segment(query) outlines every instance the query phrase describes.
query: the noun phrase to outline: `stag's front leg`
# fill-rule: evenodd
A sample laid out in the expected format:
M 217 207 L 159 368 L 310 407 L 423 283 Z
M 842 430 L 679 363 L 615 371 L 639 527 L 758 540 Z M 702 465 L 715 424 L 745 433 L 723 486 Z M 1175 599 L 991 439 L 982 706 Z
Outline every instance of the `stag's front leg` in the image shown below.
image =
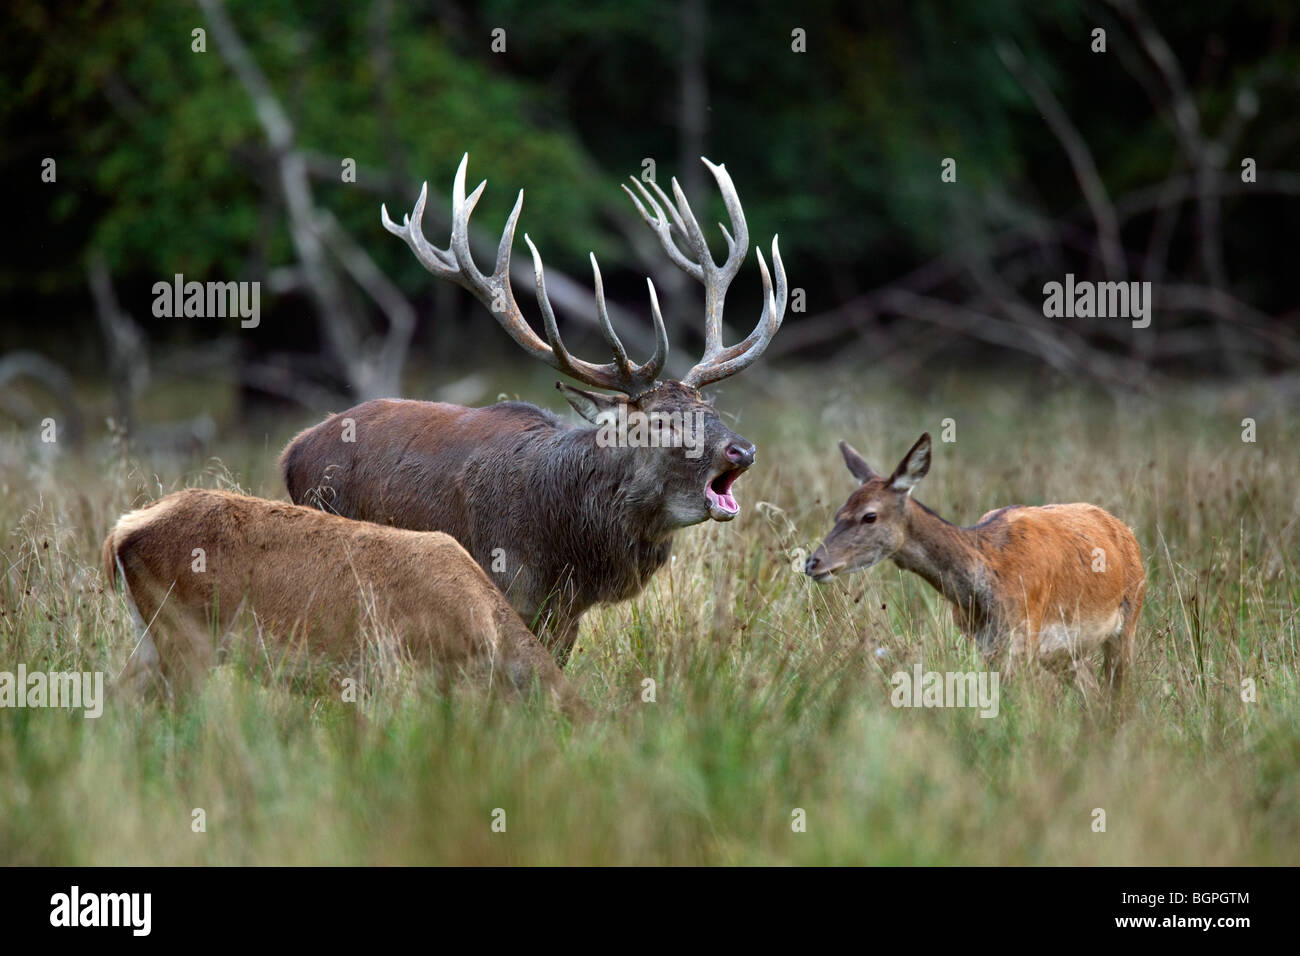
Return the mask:
M 579 620 L 576 616 L 560 615 L 547 630 L 541 639 L 551 651 L 559 667 L 564 668 L 567 664 L 578 635 Z
M 537 608 L 514 606 L 536 637 L 547 648 L 560 668 L 565 667 L 577 638 L 579 622 L 586 608 L 576 608 L 573 596 L 556 592 Z

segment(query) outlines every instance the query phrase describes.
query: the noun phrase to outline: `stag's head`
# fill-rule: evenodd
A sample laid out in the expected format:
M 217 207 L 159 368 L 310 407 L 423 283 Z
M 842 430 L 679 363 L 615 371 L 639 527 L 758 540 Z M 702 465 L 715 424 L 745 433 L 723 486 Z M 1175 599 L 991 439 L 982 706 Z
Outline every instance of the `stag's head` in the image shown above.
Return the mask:
M 885 476 L 876 473 L 860 454 L 846 442 L 840 441 L 839 447 L 849 470 L 861 483 L 836 514 L 835 525 L 819 547 L 805 562 L 805 572 L 819 582 L 827 581 L 836 574 L 865 569 L 894 556 L 907 540 L 906 519 L 907 500 L 914 487 L 928 472 L 931 456 L 931 438 L 925 432 L 908 452 L 892 474 Z
M 556 383 L 572 406 L 596 428 L 595 441 L 598 447 L 635 449 L 628 453 L 632 470 L 625 494 L 647 510 L 661 513 L 665 530 L 709 520 L 729 521 L 741 511 L 732 491 L 732 484 L 755 461 L 756 447 L 725 424 L 712 405 L 695 388 L 678 381 L 665 380 L 634 398 L 623 395 L 608 395 Z
M 656 499 L 671 526 L 679 527 L 707 520 L 731 521 L 741 510 L 731 489 L 734 482 L 755 460 L 755 447 L 724 423 L 700 389 L 741 372 L 759 357 L 781 325 L 789 292 L 776 236 L 771 244 L 775 286 L 760 248 L 757 252 L 764 301 L 757 325 L 743 340 L 727 347 L 721 340 L 725 293 L 747 256 L 749 241 L 743 209 L 725 166 L 703 160 L 717 183 L 733 227 L 720 226 L 728 251 L 723 263 L 715 262 L 701 229 L 676 179 L 671 180 L 675 203 L 656 184 L 630 180 L 637 191 L 624 187 L 644 220 L 655 232 L 672 262 L 704 286 L 704 354 L 681 380 L 660 379 L 668 356 L 668 338 L 653 282 L 647 280 L 655 340 L 653 355 L 641 365 L 633 362 L 612 326 L 604 296 L 602 279 L 594 254 L 590 255 L 600 329 L 612 352 L 612 361 L 599 365 L 576 358 L 564 346 L 547 292 L 542 260 L 530 237 L 524 236 L 533 260 L 537 299 L 546 337 L 544 342 L 525 320 L 511 289 L 510 266 L 514 235 L 523 202 L 522 189 L 505 227 L 491 276 L 476 268 L 469 249 L 468 220 L 487 183 L 465 195 L 467 154 L 458 167 L 453 189 L 451 242 L 446 250 L 433 247 L 422 234 L 421 223 L 427 196 L 427 182 L 413 210 L 399 227 L 381 208 L 383 226 L 405 240 L 427 270 L 462 286 L 487 306 L 499 323 L 526 352 L 576 380 L 606 392 L 596 392 L 556 383 L 572 406 L 595 427 L 597 445 L 635 449 L 631 496 Z

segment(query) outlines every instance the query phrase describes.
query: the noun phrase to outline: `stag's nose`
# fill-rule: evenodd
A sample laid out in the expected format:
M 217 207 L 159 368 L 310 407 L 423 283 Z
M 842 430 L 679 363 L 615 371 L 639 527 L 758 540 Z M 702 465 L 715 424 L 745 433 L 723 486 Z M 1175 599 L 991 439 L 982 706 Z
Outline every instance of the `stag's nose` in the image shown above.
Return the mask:
M 821 565 L 821 558 L 816 554 L 814 554 L 806 559 L 804 570 L 807 575 L 814 575 L 818 573 Z
M 731 442 L 725 449 L 726 458 L 731 462 L 742 467 L 749 467 L 755 462 L 756 450 L 755 446 L 747 442 Z

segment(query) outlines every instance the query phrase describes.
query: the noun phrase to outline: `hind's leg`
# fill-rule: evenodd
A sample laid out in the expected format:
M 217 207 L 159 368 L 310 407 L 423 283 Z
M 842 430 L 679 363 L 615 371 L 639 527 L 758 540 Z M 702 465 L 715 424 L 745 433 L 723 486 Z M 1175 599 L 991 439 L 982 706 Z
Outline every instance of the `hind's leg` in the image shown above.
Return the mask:
M 585 718 L 590 716 L 590 710 L 564 675 L 550 653 L 540 641 L 518 622 L 505 622 L 498 631 L 503 670 L 514 691 L 526 695 L 538 689 L 549 694 L 553 702 L 573 718 Z
M 215 662 L 215 654 L 219 629 L 204 612 L 187 610 L 167 616 L 166 631 L 169 639 L 159 646 L 162 670 L 174 694 L 180 695 L 202 684 Z
M 1103 678 L 1112 697 L 1117 697 L 1121 692 L 1125 674 L 1131 659 L 1133 636 L 1132 629 L 1127 620 L 1120 632 L 1109 639 L 1104 646 Z
M 1084 699 L 1086 706 L 1091 707 L 1098 697 L 1100 690 L 1095 671 L 1095 662 L 1085 655 L 1071 661 L 1069 668 L 1075 683 Z
M 165 676 L 162 671 L 160 657 L 151 635 L 147 633 L 141 633 L 135 648 L 121 671 L 114 680 L 112 686 L 112 694 L 123 693 L 136 696 L 146 695 L 156 692 L 170 700 L 170 693 Z
M 1040 637 L 1037 659 L 1043 670 L 1057 675 L 1064 690 L 1072 686 L 1078 690 L 1086 711 L 1091 715 L 1099 693 L 1095 661 L 1086 644 L 1081 644 L 1076 633 L 1064 629 L 1055 628 L 1047 630 L 1045 639 Z
M 1135 632 L 1145 595 L 1145 580 L 1131 594 L 1126 596 L 1123 622 L 1118 633 L 1110 638 L 1105 645 L 1104 675 L 1112 697 L 1119 697 L 1126 673 L 1132 666 L 1135 647 Z
M 213 660 L 213 646 L 212 629 L 202 614 L 164 608 L 154 616 L 115 683 L 119 687 L 136 691 L 156 691 L 169 703 L 174 702 L 201 681 L 211 667 Z
M 140 639 L 134 651 L 113 685 L 128 693 L 145 694 L 156 693 L 169 703 L 173 703 L 200 682 L 212 665 L 212 643 L 208 628 L 187 614 L 163 614 L 157 616 Z
M 137 697 L 157 693 L 165 699 L 170 699 L 170 691 L 162 671 L 160 656 L 152 635 L 153 631 L 143 618 L 129 590 L 124 588 L 124 600 L 132 621 L 136 637 L 136 643 L 131 654 L 122 669 L 111 683 L 110 695 L 124 694 Z M 117 566 L 121 574 L 120 561 Z

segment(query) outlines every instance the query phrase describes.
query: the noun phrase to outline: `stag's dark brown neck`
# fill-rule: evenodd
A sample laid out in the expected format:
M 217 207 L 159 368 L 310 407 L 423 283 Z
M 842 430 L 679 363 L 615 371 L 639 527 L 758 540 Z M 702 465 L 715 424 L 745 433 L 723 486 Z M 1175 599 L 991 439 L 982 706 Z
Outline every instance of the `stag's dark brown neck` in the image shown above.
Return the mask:
M 562 587 L 571 593 L 572 607 L 579 612 L 595 602 L 624 600 L 640 592 L 651 577 L 671 556 L 672 531 L 659 484 L 638 471 L 638 448 L 598 447 L 595 429 L 559 430 L 534 449 L 530 493 L 534 499 L 530 515 L 547 514 L 544 520 L 531 519 L 526 534 L 541 534 L 535 558 L 548 568 L 542 578 L 568 582 Z
M 559 435 L 549 454 L 543 456 L 540 467 L 548 476 L 551 486 L 564 491 L 568 500 L 581 502 L 584 523 L 588 531 L 603 532 L 602 537 L 614 539 L 623 547 L 633 540 L 649 545 L 665 543 L 674 531 L 664 507 L 659 485 L 640 471 L 644 449 L 620 446 L 600 447 L 597 443 L 597 430 L 593 428 L 575 428 Z
M 965 609 L 979 610 L 984 607 L 987 587 L 985 563 L 972 531 L 952 524 L 909 496 L 905 508 L 905 542 L 892 559 L 898 566 L 919 575 L 954 604 Z

